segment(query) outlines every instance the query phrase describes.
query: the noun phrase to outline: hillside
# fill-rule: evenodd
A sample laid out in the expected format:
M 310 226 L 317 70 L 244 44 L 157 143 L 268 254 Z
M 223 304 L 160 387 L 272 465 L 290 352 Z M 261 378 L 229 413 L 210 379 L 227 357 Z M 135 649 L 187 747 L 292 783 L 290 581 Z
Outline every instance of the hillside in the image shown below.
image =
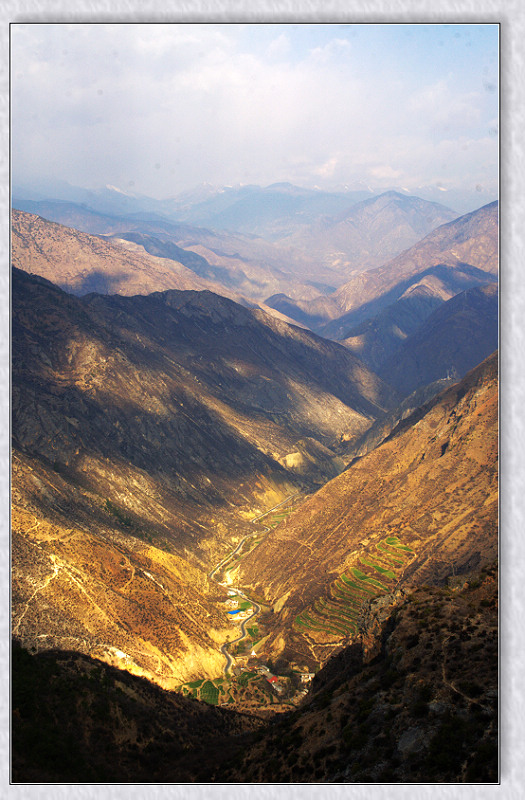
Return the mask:
M 104 239 L 47 220 L 37 216 L 12 209 L 12 235 L 11 262 L 14 267 L 40 276 L 55 283 L 65 290 L 78 295 L 96 292 L 132 295 L 167 289 L 190 290 L 188 289 L 222 291 L 216 284 L 198 275 L 180 261 L 153 256 L 143 251 L 126 249 Z
M 175 693 L 164 691 L 142 678 L 138 678 L 74 651 L 51 651 L 34 656 L 15 644 L 13 651 L 13 779 L 15 783 L 127 783 L 193 782 L 207 766 L 209 772 L 216 761 L 230 757 L 241 748 L 248 735 L 263 725 L 259 719 L 202 703 Z
M 263 543 L 242 561 L 233 581 L 271 602 L 274 611 L 263 619 L 272 634 L 266 644 L 268 652 L 312 664 L 325 662 L 331 652 L 355 635 L 358 610 L 366 599 L 409 583 L 443 585 L 451 575 L 467 573 L 492 561 L 497 553 L 498 467 L 498 402 L 497 355 L 493 355 L 456 385 L 448 389 L 398 424 L 386 440 L 309 498 L 270 533 Z
M 233 292 L 259 302 L 282 289 L 298 299 L 310 300 L 332 290 L 333 286 L 322 286 L 315 270 L 315 263 L 288 247 L 283 247 L 256 237 L 201 228 L 146 213 L 129 216 L 121 216 L 99 213 L 88 207 L 70 202 L 15 200 L 13 214 L 15 265 L 53 279 L 53 272 L 43 271 L 55 269 L 59 263 L 72 283 L 66 286 L 81 294 L 82 280 L 77 277 L 80 271 L 86 280 L 86 257 L 67 250 L 90 241 L 81 233 L 105 237 L 114 248 L 120 245 L 125 247 L 120 259 L 133 265 L 133 270 L 114 267 L 119 277 L 119 283 L 106 285 L 102 279 L 101 271 L 98 267 L 93 278 L 99 282 L 89 284 L 85 291 L 120 291 L 125 294 L 144 293 L 176 287 L 166 282 L 166 275 L 175 270 L 181 271 L 180 264 L 173 266 L 172 261 L 181 259 L 199 278 L 195 288 L 205 288 L 202 279 L 216 281 L 215 290 L 209 283 L 205 286 L 229 297 Z M 133 257 L 129 255 L 128 239 L 136 241 L 159 258 L 154 260 L 136 245 Z M 153 273 L 144 286 L 136 282 L 145 279 L 140 274 L 141 267 L 154 265 Z M 99 240 L 87 246 L 97 254 L 107 254 L 104 244 Z M 301 277 L 301 269 L 307 261 L 314 277 Z M 47 221 L 61 224 L 62 230 L 56 225 L 46 229 Z M 60 235 L 66 235 L 66 242 L 60 242 Z M 41 219 L 36 224 L 35 214 Z
M 386 614 L 379 602 L 369 604 L 362 616 L 360 640 L 336 654 L 315 677 L 305 700 L 295 711 L 264 721 L 165 691 L 78 653 L 50 652 L 33 656 L 16 646 L 13 653 L 13 778 L 15 782 L 64 782 L 221 783 L 494 783 L 498 780 L 497 569 L 491 565 L 459 587 L 408 589 L 397 596 L 394 611 Z
M 356 643 L 338 652 L 315 677 L 307 698 L 299 709 L 278 719 L 255 735 L 255 742 L 227 764 L 220 778 L 231 782 L 433 784 L 498 783 L 498 617 L 497 568 L 491 564 L 457 588 L 408 587 L 396 597 L 393 609 L 385 610 L 380 601 L 372 602 L 360 618 L 360 637 Z

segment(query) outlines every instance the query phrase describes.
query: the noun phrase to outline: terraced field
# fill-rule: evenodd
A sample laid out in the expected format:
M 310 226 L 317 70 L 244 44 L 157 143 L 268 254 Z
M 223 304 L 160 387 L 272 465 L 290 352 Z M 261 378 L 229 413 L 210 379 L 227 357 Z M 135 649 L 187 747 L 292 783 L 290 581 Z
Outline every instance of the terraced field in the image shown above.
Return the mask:
M 181 685 L 175 690 L 187 696 L 191 696 L 212 705 L 220 705 L 251 702 L 263 706 L 278 704 L 278 700 L 270 688 L 264 676 L 254 672 L 243 672 L 238 677 L 232 676 L 215 679 L 199 680 Z
M 268 516 L 265 521 L 267 526 L 273 529 L 285 519 L 295 508 L 291 505 L 282 509 L 278 512 Z
M 295 620 L 295 627 L 299 632 L 320 631 L 342 638 L 357 633 L 357 621 L 360 609 L 364 601 L 391 591 L 400 578 L 404 569 L 415 556 L 415 552 L 409 547 L 401 543 L 397 536 L 389 536 L 376 543 L 375 552 L 359 557 L 360 567 L 352 566 L 331 584 L 327 598 L 318 598 L 312 606 L 299 614 Z

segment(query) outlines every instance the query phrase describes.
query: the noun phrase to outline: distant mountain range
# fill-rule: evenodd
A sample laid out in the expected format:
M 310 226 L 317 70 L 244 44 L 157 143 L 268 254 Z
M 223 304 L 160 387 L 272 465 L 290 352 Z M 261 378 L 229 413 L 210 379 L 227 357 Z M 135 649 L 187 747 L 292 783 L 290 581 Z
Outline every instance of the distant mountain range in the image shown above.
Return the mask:
M 289 244 L 316 257 L 322 266 L 326 266 L 338 273 L 349 277 L 385 263 L 439 226 L 456 218 L 458 214 L 444 206 L 426 201 L 416 197 L 391 191 L 352 205 L 335 215 L 319 218 L 304 229 L 294 231 L 280 242 Z
M 288 248 L 283 249 L 262 239 L 204 229 L 155 217 L 121 217 L 103 214 L 73 203 L 58 201 L 27 201 L 15 201 L 15 210 L 22 211 L 82 232 L 111 238 L 114 244 L 130 241 L 140 242 L 140 247 L 154 247 L 155 253 L 168 260 L 164 270 L 171 270 L 168 253 L 173 257 L 173 245 L 179 248 L 176 255 L 187 260 L 190 256 L 182 256 L 180 249 L 195 253 L 200 259 L 193 259 L 192 265 L 200 276 L 206 275 L 210 279 L 215 280 L 229 293 L 233 291 L 259 302 L 281 289 L 299 299 L 309 300 L 333 289 L 307 277 L 299 278 L 292 270 L 300 271 L 300 267 L 305 261 Z M 20 214 L 13 213 L 14 229 L 22 220 Z M 169 287 L 167 283 L 158 282 L 155 288 L 161 290 Z
M 136 223 L 175 223 L 213 230 L 262 239 L 275 245 L 274 252 L 279 255 L 281 266 L 303 280 L 314 281 L 333 287 L 338 286 L 354 272 L 380 265 L 444 222 L 454 219 L 458 214 L 445 206 L 399 192 L 390 191 L 376 196 L 367 191 L 333 193 L 301 188 L 288 183 L 274 184 L 268 187 L 246 186 L 217 189 L 202 187 L 195 192 L 186 192 L 178 198 L 162 201 L 127 193 L 110 186 L 96 192 L 80 189 L 59 182 L 39 187 L 13 187 L 14 207 L 93 233 L 103 233 L 104 222 L 97 215 L 125 218 L 128 226 L 121 219 L 120 232 L 136 229 Z M 65 216 L 67 204 L 72 204 L 69 217 Z M 266 253 L 270 260 L 272 251 L 267 244 Z M 143 233 L 155 233 L 151 230 L 138 227 Z M 82 208 L 86 214 L 82 223 Z M 234 254 L 226 248 L 225 254 Z
M 340 340 L 375 371 L 392 381 L 397 370 L 393 361 L 402 347 L 404 359 L 421 327 L 441 305 L 463 291 L 498 280 L 498 206 L 496 202 L 436 228 L 411 247 L 382 266 L 359 273 L 329 295 L 326 288 L 311 279 L 311 267 L 303 265 L 302 276 L 297 248 L 293 259 L 287 260 L 282 245 L 202 228 L 192 228 L 183 223 L 107 216 L 68 202 L 26 201 L 24 206 L 77 226 L 77 230 L 59 226 L 13 209 L 13 263 L 23 269 L 39 274 L 78 294 L 93 291 L 132 294 L 168 289 L 207 289 L 232 298 L 248 306 L 256 304 L 333 339 Z M 338 224 L 355 231 L 358 221 L 381 241 L 382 232 L 400 233 L 399 220 L 410 221 L 413 235 L 436 222 L 443 209 L 416 199 L 391 193 L 355 204 Z M 497 337 L 497 316 L 490 314 L 476 323 L 481 335 L 479 347 L 475 337 L 462 337 L 454 343 L 451 336 L 429 344 L 430 352 L 441 352 L 434 369 L 427 358 L 425 375 L 406 377 L 399 388 L 407 392 L 452 373 L 460 376 L 495 348 Z M 264 195 L 276 215 L 275 194 L 296 202 L 305 200 L 305 193 L 288 185 L 277 185 Z M 251 186 L 244 189 L 252 199 L 261 196 Z M 82 235 L 78 228 L 97 233 L 98 237 Z M 267 296 L 274 287 L 285 290 Z M 466 352 L 450 355 L 458 348 Z

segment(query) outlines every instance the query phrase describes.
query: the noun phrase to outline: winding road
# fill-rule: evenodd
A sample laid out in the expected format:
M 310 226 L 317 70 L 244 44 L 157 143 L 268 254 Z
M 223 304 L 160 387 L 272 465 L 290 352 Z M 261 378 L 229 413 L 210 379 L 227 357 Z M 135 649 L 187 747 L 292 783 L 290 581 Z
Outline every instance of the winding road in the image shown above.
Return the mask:
M 246 625 L 260 613 L 261 607 L 254 600 L 249 597 L 242 591 L 234 587 L 229 587 L 237 594 L 252 604 L 254 611 L 250 616 L 242 621 L 240 627 L 241 635 L 236 639 L 229 641 L 222 645 L 221 650 L 226 659 L 226 663 L 223 674 L 227 675 L 234 662 L 234 660 L 229 651 L 231 646 L 243 640 L 247 636 Z M 208 579 L 221 583 L 214 577 L 218 570 L 231 560 L 242 548 L 247 540 L 260 535 L 261 531 L 259 530 L 246 535 L 236 547 L 208 573 Z M 297 492 L 289 496 L 273 507 L 251 519 L 250 522 L 254 524 L 277 509 L 287 504 L 301 493 Z M 264 526 L 262 532 L 266 534 L 270 531 L 270 527 Z

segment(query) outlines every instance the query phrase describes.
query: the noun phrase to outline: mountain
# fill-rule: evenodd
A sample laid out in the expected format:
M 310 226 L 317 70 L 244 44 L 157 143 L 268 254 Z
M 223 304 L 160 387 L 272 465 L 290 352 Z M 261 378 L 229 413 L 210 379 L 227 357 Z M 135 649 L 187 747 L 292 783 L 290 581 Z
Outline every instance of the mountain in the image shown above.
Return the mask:
M 372 268 L 383 264 L 418 241 L 437 227 L 456 218 L 457 213 L 440 204 L 428 202 L 420 198 L 390 191 L 371 198 L 365 199 L 346 208 L 341 213 L 325 217 L 312 224 L 307 230 L 301 230 L 292 234 L 284 241 L 298 249 L 312 253 L 323 264 L 344 275 L 358 274 Z
M 435 276 L 444 283 L 444 288 L 450 297 L 473 285 L 497 279 L 499 238 L 498 223 L 498 203 L 495 202 L 439 227 L 411 248 L 386 264 L 356 277 L 338 289 L 332 297 L 342 313 L 338 319 L 324 327 L 324 334 L 337 339 L 346 338 L 347 332 L 351 327 L 375 315 L 398 299 L 412 286 L 425 277 Z
M 348 277 L 352 271 L 360 271 L 380 264 L 412 245 L 436 227 L 457 217 L 457 213 L 440 204 L 390 190 L 374 197 L 370 191 L 332 192 L 300 188 L 289 183 L 277 183 L 266 187 L 253 186 L 227 187 L 200 201 L 192 202 L 192 197 L 183 196 L 180 208 L 174 212 L 178 219 L 216 230 L 225 230 L 255 235 L 270 241 L 288 245 L 312 262 L 312 255 L 316 263 L 315 271 L 326 282 L 341 282 L 341 274 Z
M 369 192 L 364 191 L 350 192 L 329 192 L 298 187 L 290 183 L 284 182 L 264 187 L 252 185 L 237 187 L 227 187 L 202 201 L 189 205 L 187 195 L 182 198 L 181 207 L 174 212 L 179 219 L 214 229 L 235 231 L 260 236 L 271 241 L 279 240 L 291 235 L 296 229 L 313 223 L 321 217 L 339 215 L 357 202 L 369 196 Z
M 381 365 L 394 359 L 399 348 L 411 334 L 418 330 L 430 314 L 448 298 L 446 283 L 433 274 L 423 276 L 417 283 L 412 284 L 396 301 L 380 311 L 377 315 L 367 319 L 349 330 L 342 342 L 372 368 L 377 369 Z
M 497 565 L 490 564 L 457 587 L 411 587 L 397 593 L 390 608 L 380 599 L 368 603 L 360 619 L 360 636 L 355 643 L 342 649 L 316 674 L 302 706 L 276 719 L 249 738 L 243 751 L 214 771 L 219 780 L 242 783 L 407 784 L 433 784 L 498 783 L 498 602 Z
M 13 208 L 12 216 L 11 262 L 16 268 L 44 277 L 64 289 L 80 295 L 95 291 L 108 293 L 141 294 L 164 289 L 187 289 L 227 291 L 215 283 L 202 277 L 174 257 L 169 260 L 149 255 L 140 246 L 133 250 L 97 236 L 90 235 Z M 192 265 L 199 257 L 192 253 L 185 253 L 180 247 L 174 255 Z M 213 276 L 213 271 L 204 269 L 200 264 L 205 260 L 201 258 L 199 262 L 199 273 Z
M 171 291 L 143 296 L 71 296 L 47 281 L 14 268 L 12 280 L 13 586 L 14 629 L 24 646 L 71 648 L 129 668 L 169 686 L 202 674 L 217 675 L 225 664 L 217 643 L 229 638 L 224 610 L 225 593 L 206 577 L 211 567 L 247 533 L 247 521 L 292 494 L 320 483 L 343 468 L 341 438 L 359 436 L 397 396 L 343 347 L 212 293 Z
M 442 302 L 471 287 L 498 280 L 498 203 L 493 203 L 437 228 L 412 247 L 384 265 L 357 274 L 330 294 L 309 299 L 293 297 L 282 292 L 265 299 L 268 305 L 307 326 L 324 336 L 341 341 L 351 336 L 359 337 L 379 330 L 379 350 L 393 339 L 398 341 L 411 332 Z M 391 330 L 395 327 L 399 328 L 398 332 Z
M 350 446 L 346 448 L 345 457 L 350 462 L 367 454 L 384 441 L 400 422 L 410 416 L 420 407 L 428 403 L 438 394 L 457 382 L 457 377 L 450 376 L 428 384 L 416 390 L 404 398 L 400 404 L 387 412 L 376 420 L 365 433 L 356 440 L 353 440 Z
M 352 463 L 347 470 L 321 488 L 268 534 L 267 538 L 230 573 L 231 582 L 263 598 L 274 609 L 261 620 L 270 634 L 265 644 L 266 651 L 298 663 L 325 663 L 330 654 L 356 634 L 359 609 L 366 599 L 411 584 L 444 585 L 451 576 L 465 574 L 489 564 L 497 556 L 498 484 L 498 399 L 497 354 L 493 355 L 459 382 L 399 423 L 381 445 Z
M 387 307 L 376 316 L 350 330 L 344 343 L 372 369 L 394 385 L 405 396 L 420 387 L 450 375 L 460 378 L 498 347 L 498 290 L 496 284 L 490 283 L 468 289 L 446 300 L 439 297 L 439 290 L 435 282 L 430 288 L 425 278 L 404 293 L 399 300 Z
M 94 192 L 67 187 L 43 198 L 15 188 L 13 194 L 15 207 L 91 233 L 120 235 L 133 231 L 169 240 L 182 247 L 204 246 L 217 256 L 236 257 L 245 263 L 243 280 L 250 279 L 251 291 L 246 283 L 242 291 L 258 300 L 283 292 L 299 300 L 310 300 L 344 283 L 354 273 L 381 264 L 415 242 L 438 225 L 455 217 L 456 213 L 442 205 L 391 191 L 373 198 L 369 191 L 333 192 L 301 188 L 288 183 L 277 183 L 267 187 L 251 186 L 229 187 L 219 190 L 208 187 L 161 202 L 141 197 L 110 187 Z M 261 283 L 261 269 L 276 270 L 279 281 Z M 294 288 L 294 282 L 318 287 L 320 291 L 309 295 Z M 199 252 L 209 261 L 210 252 Z M 250 275 L 254 267 L 258 268 L 255 275 Z
M 38 205 L 93 230 L 84 233 L 21 211 L 13 212 L 12 331 L 12 491 L 13 779 L 22 782 L 312 782 L 335 783 L 495 782 L 497 778 L 498 357 L 495 352 L 458 382 L 451 382 L 497 346 L 497 204 L 439 227 L 395 260 L 364 273 L 330 297 L 322 280 L 339 267 L 315 268 L 317 256 L 246 234 L 206 229 L 167 219 L 160 207 L 146 209 L 141 199 L 108 186 L 93 203 L 129 203 L 127 215 L 104 214 L 69 200 Z M 236 194 L 205 187 L 202 195 L 177 199 L 190 214 L 197 200 L 214 214 L 254 224 L 259 207 L 261 225 L 278 238 L 289 226 L 298 237 L 319 224 L 320 203 L 336 201 L 283 183 L 264 189 L 243 186 L 246 208 L 231 202 Z M 387 227 L 403 235 L 398 199 L 386 196 L 324 217 L 326 228 L 375 233 L 377 246 L 388 247 Z M 257 294 L 320 330 L 331 319 L 341 344 L 268 315 L 240 290 Z M 415 232 L 423 207 L 403 208 Z
M 295 297 L 310 300 L 332 290 L 334 286 L 326 286 L 314 278 L 300 277 L 301 270 L 308 259 L 287 248 L 283 248 L 259 238 L 208 230 L 149 214 L 122 217 L 100 213 L 82 205 L 69 202 L 14 199 L 13 225 L 16 229 L 21 223 L 22 211 L 79 231 L 111 238 L 112 242 L 129 248 L 126 242 L 135 242 L 137 249 L 141 246 L 164 258 L 173 258 L 173 244 L 178 248 L 177 255 L 191 269 L 196 269 L 198 275 L 214 281 L 229 295 L 233 292 L 259 302 L 274 293 L 283 289 Z M 148 291 L 161 290 L 168 287 L 160 282 Z M 74 265 L 70 263 L 70 271 L 74 273 Z M 45 238 L 43 230 L 38 238 Z M 27 238 L 28 248 L 33 246 Z
M 57 179 L 38 179 L 26 184 L 14 183 L 13 188 L 13 196 L 23 202 L 30 201 L 50 201 L 77 204 L 88 207 L 94 212 L 104 215 L 150 214 L 164 216 L 168 213 L 172 205 L 167 201 L 159 200 L 114 186 L 108 184 L 95 190 L 90 190 L 72 185 L 65 181 Z
M 406 337 L 393 357 L 385 357 L 375 370 L 404 396 L 427 384 L 450 375 L 461 377 L 498 347 L 498 292 L 496 284 L 488 284 L 470 289 L 457 295 L 438 307 L 413 334 Z

